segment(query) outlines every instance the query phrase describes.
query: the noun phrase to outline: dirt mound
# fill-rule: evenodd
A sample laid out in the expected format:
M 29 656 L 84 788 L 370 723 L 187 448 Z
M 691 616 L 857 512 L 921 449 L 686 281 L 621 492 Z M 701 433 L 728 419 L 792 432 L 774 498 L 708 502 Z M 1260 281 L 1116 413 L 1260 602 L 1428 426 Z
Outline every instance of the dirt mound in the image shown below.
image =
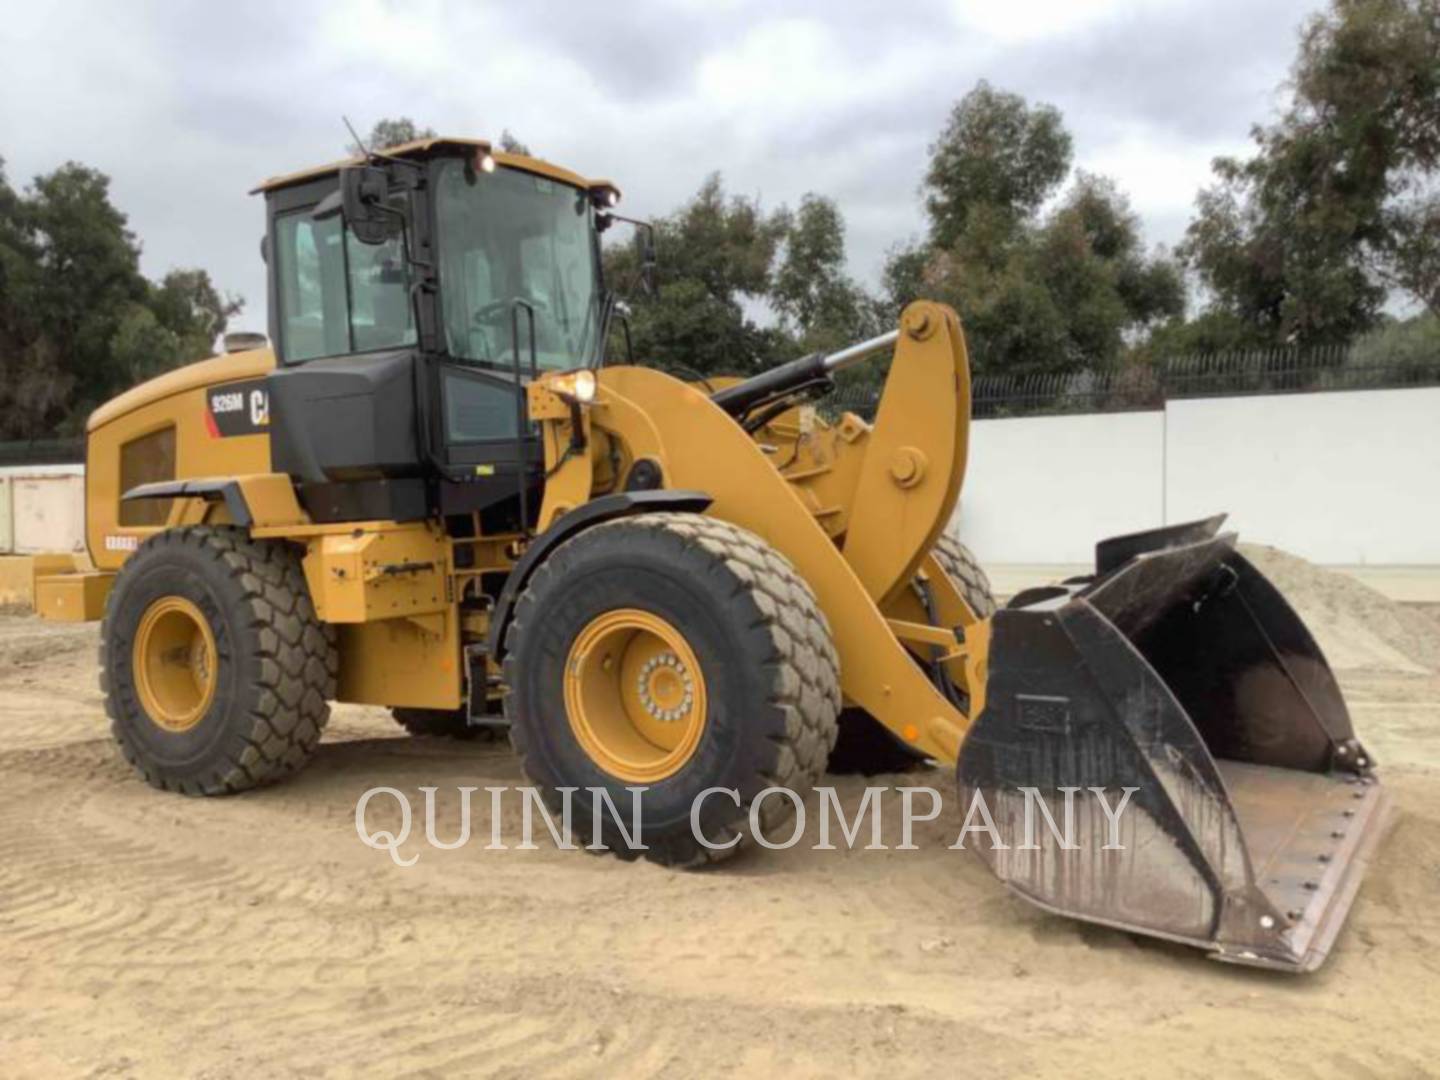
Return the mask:
M 1242 544 L 1242 551 L 1276 586 L 1307 624 L 1333 668 L 1404 672 L 1418 674 L 1440 672 L 1440 621 L 1424 611 L 1395 602 L 1345 573 L 1327 570 L 1273 547 Z

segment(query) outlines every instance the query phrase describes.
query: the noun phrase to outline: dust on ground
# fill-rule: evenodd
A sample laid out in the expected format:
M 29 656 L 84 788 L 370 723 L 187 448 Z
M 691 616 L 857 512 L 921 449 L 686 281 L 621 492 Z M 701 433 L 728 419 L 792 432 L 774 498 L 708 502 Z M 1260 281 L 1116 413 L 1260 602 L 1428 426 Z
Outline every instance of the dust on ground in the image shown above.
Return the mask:
M 484 851 L 487 837 L 451 853 L 419 847 L 420 861 L 402 870 L 355 838 L 355 802 L 368 787 L 439 788 L 443 840 L 455 835 L 458 786 L 517 785 L 523 780 L 504 746 L 406 737 L 381 710 L 339 707 L 313 764 L 287 784 L 229 799 L 193 800 L 154 791 L 139 782 L 110 746 L 95 676 L 96 629 L 0 617 L 0 1073 L 31 1076 L 480 1075 L 975 1075 L 1375 1077 L 1431 1076 L 1440 1042 L 1433 1002 L 1440 975 L 1440 628 L 1287 555 L 1250 551 L 1309 621 L 1340 673 L 1360 735 L 1379 760 L 1398 814 L 1325 969 L 1303 979 L 1216 964 L 1196 952 L 1050 916 L 1008 895 L 970 854 L 945 850 L 960 828 L 955 808 L 917 828 L 918 851 L 755 851 L 712 872 L 684 874 L 554 848 L 541 834 L 538 851 L 519 851 L 519 814 L 508 805 L 501 826 L 510 851 Z M 833 778 L 849 816 L 859 807 L 860 781 Z M 950 788 L 940 772 L 876 781 Z M 894 844 L 898 796 L 883 801 L 888 843 Z

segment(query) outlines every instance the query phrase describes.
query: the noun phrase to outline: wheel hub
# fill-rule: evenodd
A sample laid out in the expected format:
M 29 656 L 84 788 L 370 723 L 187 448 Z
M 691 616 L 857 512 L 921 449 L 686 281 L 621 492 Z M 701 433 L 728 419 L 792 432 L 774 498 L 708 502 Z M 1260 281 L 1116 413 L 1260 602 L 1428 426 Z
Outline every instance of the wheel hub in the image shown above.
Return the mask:
M 642 667 L 637 683 L 638 692 L 642 706 L 651 717 L 665 723 L 677 722 L 685 716 L 693 703 L 693 677 L 674 652 L 667 650 L 648 659 Z
M 189 731 L 199 723 L 213 702 L 217 681 L 218 655 L 212 630 L 204 613 L 190 599 L 169 595 L 153 602 L 142 615 L 134 640 L 132 660 L 135 687 L 143 710 L 160 729 L 175 733 Z
M 577 741 L 599 768 L 621 779 L 643 784 L 675 774 L 696 751 L 706 720 L 706 691 L 704 677 L 694 653 L 683 634 L 667 620 L 640 609 L 619 609 L 598 615 L 574 639 L 567 659 L 564 692 L 567 716 Z

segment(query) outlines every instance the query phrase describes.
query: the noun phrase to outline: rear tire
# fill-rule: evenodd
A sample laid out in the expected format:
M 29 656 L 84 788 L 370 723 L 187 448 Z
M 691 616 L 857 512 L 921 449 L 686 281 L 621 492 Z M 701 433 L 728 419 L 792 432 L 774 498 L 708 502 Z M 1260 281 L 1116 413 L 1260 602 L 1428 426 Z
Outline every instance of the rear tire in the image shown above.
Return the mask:
M 756 795 L 767 787 L 787 787 L 803 799 L 824 772 L 840 704 L 837 652 L 814 595 L 789 562 L 757 536 L 727 523 L 693 514 L 647 514 L 593 527 L 561 545 L 534 573 L 518 601 L 504 641 L 505 710 L 522 768 L 553 810 L 563 806 L 560 787 L 580 788 L 573 796 L 574 843 L 592 844 L 592 788 L 604 789 L 629 828 L 635 788 L 643 788 L 640 842 L 649 849 L 631 848 L 610 811 L 600 813 L 601 846 L 625 859 L 643 856 L 664 865 L 688 867 L 719 861 L 736 853 L 749 833 L 748 811 Z M 639 696 L 654 721 L 685 724 L 671 747 L 632 738 L 653 722 L 642 714 L 615 755 L 601 735 L 632 715 L 624 693 L 639 678 L 672 679 L 674 696 Z M 770 795 L 761 803 L 760 828 L 767 838 L 783 833 L 795 810 L 789 797 Z M 691 832 L 691 803 L 710 787 L 734 790 L 739 799 L 714 794 L 702 802 L 698 830 L 710 847 Z M 615 672 L 615 708 L 607 695 L 587 696 L 609 687 L 595 671 Z M 649 647 L 654 638 L 650 662 L 631 670 L 630 650 Z
M 168 530 L 147 539 L 122 567 L 109 597 L 100 635 L 101 684 L 113 735 L 124 756 L 151 786 L 197 796 L 237 792 L 284 778 L 304 766 L 313 752 L 329 716 L 329 700 L 335 696 L 338 664 L 334 629 L 317 618 L 297 555 L 284 542 L 251 540 L 240 528 L 200 526 Z M 157 634 L 154 629 L 159 616 L 189 632 L 197 647 L 189 650 L 177 633 Z M 165 694 L 194 697 L 190 711 L 163 708 Z M 157 695 L 157 680 L 178 689 Z
M 925 756 L 901 740 L 863 709 L 852 706 L 843 710 L 838 717 L 838 737 L 829 761 L 829 772 L 836 774 L 870 775 L 911 771 L 924 764 Z M 979 618 L 988 618 L 997 608 L 988 576 L 973 555 L 954 533 L 953 527 L 947 527 L 932 549 L 937 561 L 957 585 L 966 601 Z
M 997 608 L 990 580 L 974 555 L 959 539 L 950 528 L 937 541 L 933 550 L 937 560 L 949 576 L 957 582 L 964 598 L 978 617 L 983 619 L 993 615 Z

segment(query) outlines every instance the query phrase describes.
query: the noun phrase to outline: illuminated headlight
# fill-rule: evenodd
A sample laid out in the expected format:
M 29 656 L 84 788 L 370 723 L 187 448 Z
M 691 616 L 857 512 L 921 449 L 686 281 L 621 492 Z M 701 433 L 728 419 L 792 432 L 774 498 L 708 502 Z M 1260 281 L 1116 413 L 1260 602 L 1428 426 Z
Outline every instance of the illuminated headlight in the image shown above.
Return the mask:
M 555 377 L 550 385 L 555 392 L 573 398 L 581 403 L 589 403 L 594 400 L 597 390 L 597 380 L 594 372 L 588 369 L 583 369 Z
M 607 181 L 592 184 L 588 190 L 593 205 L 599 210 L 612 209 L 619 205 L 621 195 L 619 189 Z
M 486 173 L 493 173 L 496 168 L 496 162 L 490 151 L 483 151 L 477 158 L 477 164 L 480 170 Z
M 586 404 L 593 401 L 596 395 L 597 387 L 597 380 L 594 372 L 587 370 L 582 370 L 575 373 L 573 377 L 573 392 L 576 399 Z

